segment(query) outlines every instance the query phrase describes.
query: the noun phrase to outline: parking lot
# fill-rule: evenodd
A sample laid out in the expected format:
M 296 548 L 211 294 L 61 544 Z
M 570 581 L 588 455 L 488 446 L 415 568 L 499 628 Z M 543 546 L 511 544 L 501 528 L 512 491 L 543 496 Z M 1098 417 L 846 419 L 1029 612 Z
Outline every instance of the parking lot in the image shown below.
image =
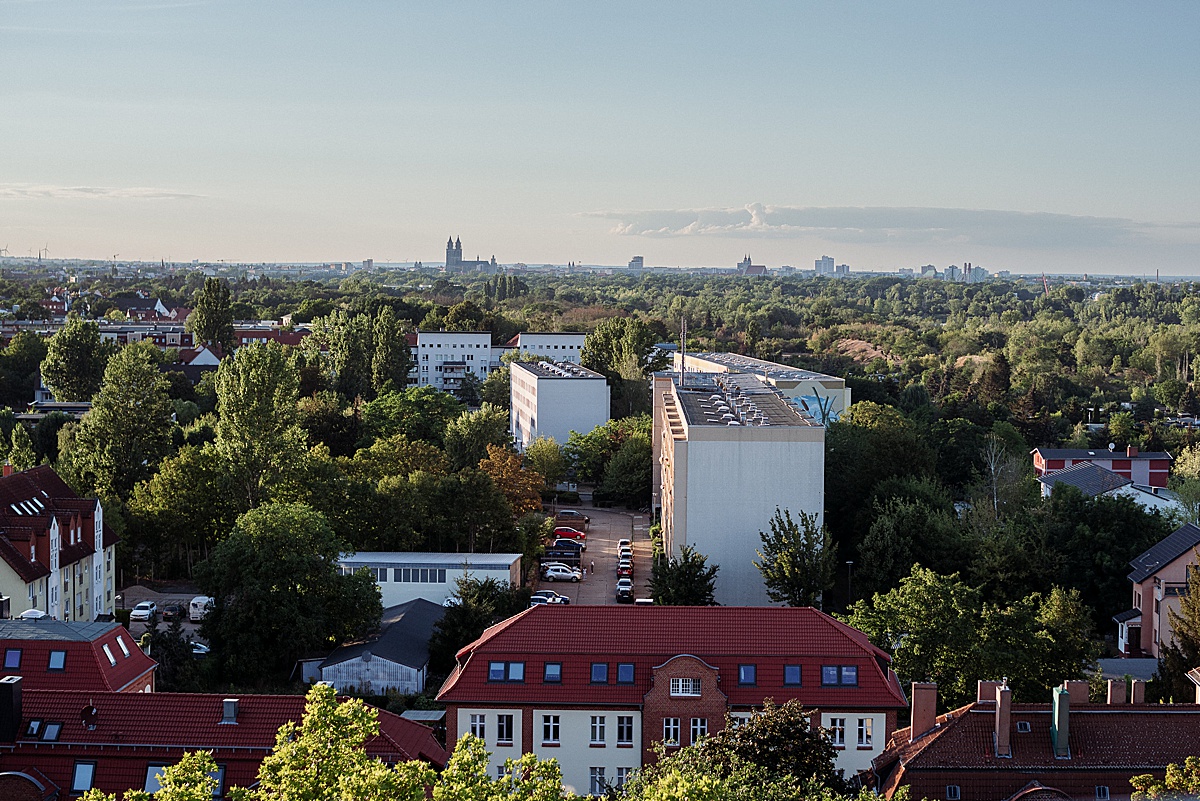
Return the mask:
M 582 556 L 581 566 L 586 568 L 586 574 L 580 583 L 562 582 L 539 582 L 537 589 L 551 589 L 569 597 L 573 604 L 601 605 L 617 603 L 616 594 L 617 541 L 624 538 L 632 540 L 634 555 L 634 567 L 633 582 L 635 599 L 649 597 L 649 586 L 651 559 L 651 545 L 648 534 L 649 516 L 607 509 L 581 508 L 591 519 L 587 534 L 587 549 Z
M 169 604 L 179 604 L 183 609 L 182 625 L 185 635 L 198 640 L 198 632 L 199 624 L 190 622 L 188 618 L 188 606 L 192 598 L 199 594 L 195 592 L 185 593 L 166 593 L 158 592 L 141 585 L 131 585 L 123 591 L 119 607 L 131 609 L 138 603 L 144 601 L 152 601 L 157 604 L 160 617 L 164 607 Z M 132 634 L 140 635 L 146 631 L 148 627 L 146 623 L 138 622 L 131 622 L 129 627 Z

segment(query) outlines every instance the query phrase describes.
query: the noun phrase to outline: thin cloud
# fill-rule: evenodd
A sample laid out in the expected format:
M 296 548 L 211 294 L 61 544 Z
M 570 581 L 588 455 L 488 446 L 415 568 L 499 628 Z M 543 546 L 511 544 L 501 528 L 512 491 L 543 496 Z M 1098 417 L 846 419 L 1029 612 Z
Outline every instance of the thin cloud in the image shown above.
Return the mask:
M 1002 247 L 1069 248 L 1130 246 L 1159 240 L 1160 228 L 1173 228 L 1173 239 L 1185 232 L 1187 238 L 1200 242 L 1200 223 L 1178 223 L 1167 226 L 1114 217 L 1096 217 L 1034 212 L 969 209 L 905 207 L 818 207 L 768 206 L 757 203 L 738 208 L 624 211 L 600 211 L 585 215 L 615 221 L 612 233 L 650 237 L 710 236 L 744 238 L 817 238 L 836 243 L 941 245 L 946 244 Z
M 193 194 L 148 187 L 105 187 L 83 186 L 63 186 L 9 183 L 0 185 L 0 199 L 65 199 L 69 200 L 92 199 L 141 199 L 164 200 L 182 200 L 198 198 L 203 196 Z

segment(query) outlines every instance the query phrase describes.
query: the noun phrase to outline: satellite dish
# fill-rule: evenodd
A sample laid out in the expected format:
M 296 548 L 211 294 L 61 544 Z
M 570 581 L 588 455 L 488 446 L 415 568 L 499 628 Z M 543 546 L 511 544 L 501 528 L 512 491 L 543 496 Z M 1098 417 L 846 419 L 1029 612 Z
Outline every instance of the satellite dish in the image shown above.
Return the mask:
M 366 650 L 362 653 L 361 658 L 363 662 L 370 662 L 372 658 L 372 654 L 370 650 Z
M 1110 442 L 1108 445 L 1108 449 L 1110 452 L 1115 451 L 1115 447 L 1116 447 L 1115 443 Z

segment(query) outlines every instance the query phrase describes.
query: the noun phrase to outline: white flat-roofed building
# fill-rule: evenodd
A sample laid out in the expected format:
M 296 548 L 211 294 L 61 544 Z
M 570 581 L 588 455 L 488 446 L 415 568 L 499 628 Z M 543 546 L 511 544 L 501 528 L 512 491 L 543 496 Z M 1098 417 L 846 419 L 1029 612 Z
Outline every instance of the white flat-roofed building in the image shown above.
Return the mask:
M 544 361 L 534 362 L 513 361 L 511 365 L 510 430 L 518 448 L 522 449 L 539 436 L 552 438 L 561 445 L 566 443 L 571 431 L 586 433 L 608 421 L 610 416 L 610 396 L 605 376 L 572 363 Z
M 440 604 L 456 592 L 456 580 L 463 577 L 481 580 L 491 578 L 520 585 L 520 553 L 437 553 L 415 552 L 358 552 L 341 556 L 337 562 L 343 573 L 353 573 L 364 567 L 371 571 L 380 590 L 384 608 L 400 605 L 419 598 Z
M 826 423 L 834 421 L 851 405 L 851 390 L 846 386 L 844 378 L 837 377 L 732 353 L 698 352 L 700 353 L 674 354 L 674 368 L 677 373 L 683 368 L 688 373 L 722 373 L 739 372 L 752 374 L 779 390 L 785 397 L 798 401 L 801 409 L 817 420 Z
M 664 547 L 677 557 L 684 545 L 691 546 L 720 568 L 715 585 L 715 600 L 722 605 L 764 605 L 769 602 L 760 573 L 753 563 L 761 546 L 760 532 L 767 530 L 776 508 L 789 510 L 795 520 L 801 510 L 823 520 L 825 428 L 768 382 L 751 373 L 686 374 L 686 385 L 681 387 L 678 373 L 657 373 L 653 384 L 653 504 L 660 507 Z
M 581 355 L 586 337 L 586 333 L 566 332 L 551 333 L 545 332 L 522 332 L 510 344 L 515 344 L 517 350 L 524 354 L 532 354 L 554 362 L 571 362 L 577 364 L 581 363 Z
M 481 382 L 495 366 L 490 332 L 419 331 L 417 337 L 417 346 L 415 350 L 417 379 L 417 386 L 431 386 L 441 390 L 452 392 L 457 390 L 466 374 L 474 374 Z

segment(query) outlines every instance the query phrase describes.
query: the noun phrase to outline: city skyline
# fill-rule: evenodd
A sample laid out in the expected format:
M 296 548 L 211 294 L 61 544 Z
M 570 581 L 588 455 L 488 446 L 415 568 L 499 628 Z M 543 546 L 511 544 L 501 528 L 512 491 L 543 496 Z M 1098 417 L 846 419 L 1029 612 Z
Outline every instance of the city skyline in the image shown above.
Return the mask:
M 0 0 L 0 69 L 9 78 L 0 89 L 0 245 L 19 257 L 49 247 L 49 257 L 268 262 L 348 260 L 439 263 L 446 234 L 464 237 L 464 259 L 618 265 L 641 253 L 649 266 L 731 266 L 749 250 L 756 262 L 807 269 L 823 253 L 863 271 L 972 262 L 991 270 L 1179 275 L 1200 273 L 1200 159 L 1200 65 L 1193 44 L 1200 8 L 1180 2 L 1133 9 L 1114 3 L 1046 8 L 1037 3 L 867 5 L 693 4 L 687 13 L 623 2 L 593 8 L 542 4 L 235 3 L 224 0 Z

